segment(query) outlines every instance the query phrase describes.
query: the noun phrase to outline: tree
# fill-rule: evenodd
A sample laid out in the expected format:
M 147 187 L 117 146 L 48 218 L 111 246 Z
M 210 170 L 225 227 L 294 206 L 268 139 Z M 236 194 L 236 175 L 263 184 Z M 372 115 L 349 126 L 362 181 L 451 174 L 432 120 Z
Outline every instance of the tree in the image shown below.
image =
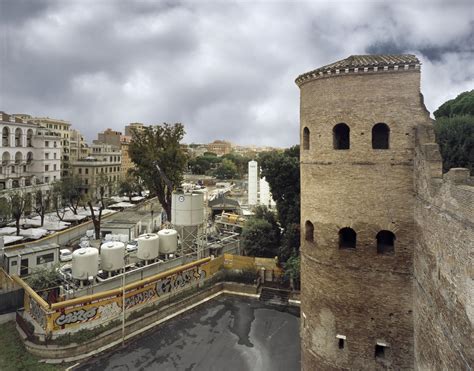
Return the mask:
M 26 196 L 24 192 L 20 191 L 13 191 L 9 193 L 11 215 L 15 221 L 16 231 L 16 235 L 19 236 L 20 232 L 20 221 L 22 216 L 24 215 L 26 203 Z
M 95 189 L 91 188 L 87 195 L 86 199 L 86 203 L 88 206 L 91 214 L 91 218 L 94 226 L 95 238 L 97 240 L 101 239 L 100 233 L 101 229 L 101 225 L 102 211 L 106 208 L 105 201 L 105 197 L 106 189 L 109 183 L 106 176 L 101 173 L 96 180 L 95 185 Z M 98 210 L 97 212 L 93 206 L 98 205 Z
M 298 254 L 294 254 L 289 258 L 285 264 L 285 276 L 290 280 L 292 290 L 294 288 L 298 289 L 299 288 L 300 278 L 300 255 Z
M 58 195 L 61 201 L 55 202 L 55 206 L 58 214 L 59 206 L 68 207 L 72 211 L 74 215 L 77 215 L 77 210 L 83 203 L 82 185 L 82 181 L 80 177 L 72 175 L 72 176 L 66 177 L 55 183 L 54 188 L 54 193 Z
M 246 175 L 248 168 L 248 162 L 252 159 L 249 157 L 240 155 L 240 154 L 233 153 L 229 153 L 222 156 L 222 159 L 226 159 L 229 160 L 235 164 L 237 171 L 237 176 L 238 178 L 242 178 Z
M 299 224 L 300 220 L 300 182 L 299 159 L 299 146 L 294 146 L 282 152 L 275 151 L 260 153 L 258 160 L 261 170 L 261 176 L 265 178 L 269 184 L 272 196 L 276 203 L 278 213 L 278 217 L 282 227 L 286 230 L 288 225 L 292 224 Z
M 242 232 L 242 244 L 245 255 L 249 256 L 266 257 L 273 257 L 277 255 L 278 251 L 278 238 L 275 236 L 273 227 L 269 222 L 263 219 L 251 218 L 244 225 Z
M 0 227 L 4 226 L 10 221 L 11 217 L 11 204 L 8 195 L 3 194 L 0 198 Z
M 284 231 L 280 248 L 279 253 L 279 260 L 284 262 L 288 260 L 292 255 L 298 255 L 300 246 L 300 224 L 292 223 L 287 226 L 287 227 Z
M 49 210 L 51 202 L 51 194 L 49 191 L 45 193 L 42 190 L 38 189 L 34 192 L 35 196 L 35 203 L 34 210 L 40 217 L 41 222 L 40 226 L 42 227 L 44 224 L 44 220 L 46 212 Z
M 132 135 L 132 140 L 129 147 L 129 153 L 131 160 L 135 163 L 137 170 L 145 185 L 150 191 L 155 194 L 166 213 L 169 221 L 171 219 L 171 203 L 173 187 L 179 187 L 183 179 L 183 174 L 186 168 L 187 162 L 187 157 L 180 145 L 185 133 L 183 125 L 179 123 L 171 125 L 166 124 L 146 127 L 142 131 L 133 130 Z M 169 183 L 165 178 L 169 179 Z
M 443 160 L 443 169 L 445 172 L 454 167 L 464 167 L 469 169 L 472 173 L 474 170 L 474 116 L 464 115 L 465 116 L 446 117 L 442 117 L 436 120 L 435 125 L 435 130 L 437 141 L 440 146 L 440 150 Z
M 449 100 L 440 106 L 434 113 L 435 118 L 438 119 L 442 117 L 450 117 L 468 115 L 474 116 L 474 90 L 470 90 L 472 91 L 467 91 L 460 94 L 454 99 Z
M 214 170 L 214 175 L 219 179 L 232 179 L 236 178 L 238 174 L 236 165 L 231 161 L 227 159 L 224 159 L 219 165 L 215 171 Z
M 121 180 L 119 184 L 119 192 L 126 195 L 129 199 L 130 203 L 134 194 L 138 194 L 144 189 L 141 183 L 141 179 L 138 176 L 135 171 L 129 169 L 124 179 Z

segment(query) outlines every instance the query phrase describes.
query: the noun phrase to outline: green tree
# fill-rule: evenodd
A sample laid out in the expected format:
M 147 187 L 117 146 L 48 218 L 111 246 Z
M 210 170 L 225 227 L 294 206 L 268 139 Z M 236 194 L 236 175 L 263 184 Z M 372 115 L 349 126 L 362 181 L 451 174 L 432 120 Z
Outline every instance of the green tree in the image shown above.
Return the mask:
M 434 113 L 436 119 L 443 117 L 451 117 L 456 116 L 469 115 L 474 116 L 474 90 L 473 90 L 460 93 L 456 98 L 449 100 L 440 106 Z
M 158 199 L 166 213 L 169 221 L 171 218 L 171 203 L 173 187 L 180 186 L 187 163 L 187 157 L 180 145 L 185 133 L 184 126 L 179 123 L 172 125 L 165 124 L 161 125 L 149 126 L 140 131 L 136 130 L 132 131 L 132 140 L 129 147 L 129 153 L 131 160 L 135 163 L 137 170 L 145 185 Z
M 250 157 L 239 155 L 241 154 L 232 153 L 228 153 L 230 154 L 223 155 L 221 159 L 225 159 L 229 160 L 234 163 L 237 169 L 237 174 L 238 178 L 242 178 L 246 175 L 248 168 L 248 163 L 251 159 Z
M 299 255 L 300 239 L 300 224 L 292 223 L 287 226 L 287 227 L 284 231 L 281 244 L 279 253 L 279 257 L 280 261 L 286 261 L 293 255 Z
M 237 177 L 238 173 L 236 165 L 231 161 L 227 159 L 224 159 L 218 166 L 214 172 L 214 175 L 219 179 L 233 179 Z
M 269 222 L 263 219 L 251 218 L 245 224 L 242 231 L 242 245 L 245 255 L 249 256 L 266 257 L 275 257 L 278 253 L 278 238 L 275 236 L 273 227 Z
M 298 289 L 300 285 L 300 255 L 298 254 L 294 254 L 286 261 L 284 269 L 285 271 L 285 275 L 290 281 L 292 289 Z
M 440 146 L 440 150 L 443 160 L 443 169 L 445 172 L 454 167 L 464 167 L 470 169 L 471 173 L 474 171 L 474 116 L 468 115 L 463 116 L 445 117 L 438 118 L 435 123 L 435 130 L 437 141 Z
M 272 196 L 276 203 L 278 213 L 278 217 L 282 227 L 286 230 L 287 226 L 291 224 L 299 224 L 300 220 L 300 182 L 299 159 L 299 146 L 294 146 L 282 152 L 275 151 L 260 153 L 258 160 L 261 170 L 261 176 L 265 178 L 269 184 Z
M 208 174 L 211 169 L 217 164 L 223 160 L 216 156 L 208 156 L 210 155 L 205 156 L 203 155 L 189 160 L 189 165 L 190 169 L 193 174 L 201 175 Z

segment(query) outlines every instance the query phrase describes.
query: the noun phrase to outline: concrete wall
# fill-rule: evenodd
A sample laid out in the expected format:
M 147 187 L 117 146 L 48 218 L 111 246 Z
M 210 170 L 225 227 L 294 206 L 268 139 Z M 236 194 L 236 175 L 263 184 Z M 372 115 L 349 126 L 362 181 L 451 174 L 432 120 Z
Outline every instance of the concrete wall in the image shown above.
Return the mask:
M 301 226 L 310 221 L 314 226 L 314 242 L 306 241 L 304 229 L 302 233 L 301 263 L 302 275 L 301 307 L 304 319 L 302 330 L 302 366 L 304 370 L 325 369 L 413 369 L 413 307 L 412 286 L 413 282 L 414 188 L 413 182 L 415 137 L 415 125 L 429 120 L 420 92 L 420 70 L 410 70 L 390 73 L 352 74 L 317 79 L 301 84 L 300 129 L 302 145 L 304 127 L 310 130 L 309 150 L 301 149 Z M 377 123 L 386 123 L 390 128 L 390 148 L 384 150 L 372 148 L 372 127 Z M 350 128 L 350 150 L 335 150 L 333 144 L 333 126 L 345 122 Z M 396 237 L 394 254 L 377 254 L 376 234 L 382 230 L 392 231 Z M 352 228 L 357 234 L 357 245 L 355 249 L 339 249 L 339 230 L 346 227 Z M 375 358 L 375 348 L 377 343 L 386 345 L 384 358 Z M 344 348 L 340 349 L 338 336 L 345 336 Z
M 415 279 L 414 293 L 415 365 L 417 370 L 471 370 L 474 364 L 473 331 L 474 303 L 473 261 L 474 243 L 474 180 L 467 169 L 452 169 L 442 177 L 441 168 L 441 159 L 431 125 L 419 126 L 417 133 L 416 174 L 416 196 L 415 212 L 416 230 L 414 262 Z

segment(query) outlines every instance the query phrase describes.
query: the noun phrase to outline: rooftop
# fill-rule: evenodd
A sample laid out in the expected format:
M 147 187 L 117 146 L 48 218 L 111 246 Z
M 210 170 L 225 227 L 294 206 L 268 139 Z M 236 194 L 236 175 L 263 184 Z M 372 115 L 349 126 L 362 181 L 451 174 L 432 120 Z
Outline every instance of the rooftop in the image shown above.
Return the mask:
M 420 62 L 415 55 L 407 54 L 403 54 L 401 55 L 352 55 L 347 58 L 318 68 L 312 71 L 300 75 L 295 81 L 299 86 L 308 80 L 323 77 L 328 77 L 326 75 L 337 74 L 372 72 L 398 71 L 419 69 Z

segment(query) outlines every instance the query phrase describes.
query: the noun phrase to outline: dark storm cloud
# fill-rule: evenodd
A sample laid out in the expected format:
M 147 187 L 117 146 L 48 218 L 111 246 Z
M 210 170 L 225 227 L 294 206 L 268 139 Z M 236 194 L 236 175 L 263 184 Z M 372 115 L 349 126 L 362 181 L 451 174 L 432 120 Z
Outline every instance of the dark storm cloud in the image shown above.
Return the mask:
M 333 4 L 326 2 L 302 2 L 146 1 L 16 1 L 0 0 L 1 65 L 0 70 L 0 110 L 68 119 L 91 140 L 97 132 L 109 127 L 119 130 L 128 122 L 184 122 L 189 142 L 207 142 L 220 138 L 240 143 L 287 146 L 298 142 L 298 121 L 299 93 L 293 79 L 299 74 L 353 54 L 374 53 L 416 53 L 423 61 L 422 87 L 429 110 L 435 110 L 440 103 L 464 90 L 472 89 L 474 72 L 472 65 L 473 21 L 469 2 L 405 2 L 390 3 L 381 1 L 359 2 L 350 1 Z

